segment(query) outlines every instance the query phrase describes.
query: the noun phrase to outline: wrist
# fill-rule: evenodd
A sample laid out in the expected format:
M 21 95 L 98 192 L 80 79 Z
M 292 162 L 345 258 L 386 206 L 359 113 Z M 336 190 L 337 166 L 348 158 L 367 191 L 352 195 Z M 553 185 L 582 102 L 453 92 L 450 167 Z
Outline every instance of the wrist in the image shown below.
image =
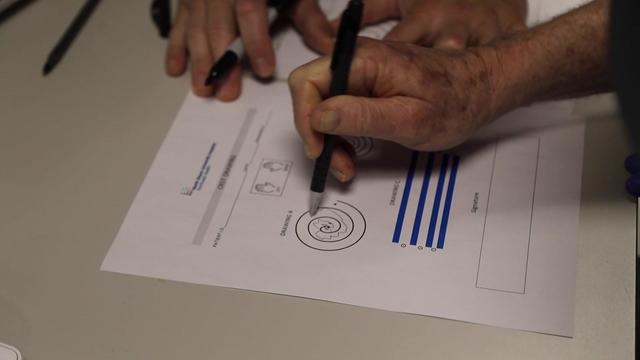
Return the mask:
M 485 46 L 472 49 L 484 62 L 489 75 L 487 79 L 491 87 L 491 104 L 494 118 L 514 109 L 536 102 L 562 99 L 591 94 L 607 90 L 609 86 L 608 82 L 606 33 L 607 21 L 606 11 L 607 0 L 593 2 L 556 19 L 551 22 L 523 32 L 513 34 L 509 37 Z
M 468 56 L 474 57 L 480 65 L 477 68 L 475 76 L 478 81 L 485 82 L 488 93 L 486 98 L 488 106 L 489 122 L 508 112 L 529 103 L 529 95 L 531 91 L 525 87 L 521 87 L 519 78 L 526 67 L 522 62 L 523 57 L 519 56 L 514 56 L 513 54 L 521 51 L 503 45 L 499 46 L 492 45 L 468 49 Z

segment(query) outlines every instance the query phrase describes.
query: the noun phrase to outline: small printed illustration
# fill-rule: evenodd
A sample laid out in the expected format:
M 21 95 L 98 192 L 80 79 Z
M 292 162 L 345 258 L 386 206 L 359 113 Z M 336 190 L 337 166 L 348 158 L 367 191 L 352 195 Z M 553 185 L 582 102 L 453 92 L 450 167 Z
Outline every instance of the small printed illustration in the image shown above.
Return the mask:
M 358 137 L 348 136 L 344 138 L 353 148 L 357 158 L 363 158 L 369 155 L 374 149 L 374 142 L 372 138 L 366 137 Z
M 308 211 L 302 214 L 296 223 L 296 234 L 299 240 L 307 246 L 313 249 L 325 251 L 331 251 L 342 250 L 351 247 L 360 241 L 364 235 L 366 230 L 366 222 L 361 212 L 352 205 L 341 201 L 335 201 L 328 206 L 320 208 L 313 217 Z
M 267 169 L 272 172 L 279 171 L 288 171 L 290 166 L 289 162 L 278 161 L 274 160 L 268 160 L 262 163 L 262 168 Z
M 287 160 L 266 159 L 262 159 L 255 178 L 251 188 L 250 193 L 258 195 L 275 196 L 281 196 L 285 189 L 286 183 L 292 167 L 293 163 Z
M 254 191 L 258 193 L 266 194 L 270 194 L 280 190 L 280 188 L 273 184 L 267 181 L 265 182 L 256 184 L 254 187 Z

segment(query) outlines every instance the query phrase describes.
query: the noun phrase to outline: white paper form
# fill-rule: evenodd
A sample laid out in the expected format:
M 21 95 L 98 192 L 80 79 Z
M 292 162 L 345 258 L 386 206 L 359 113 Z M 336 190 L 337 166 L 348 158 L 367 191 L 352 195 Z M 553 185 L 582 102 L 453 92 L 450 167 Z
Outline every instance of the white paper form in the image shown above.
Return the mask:
M 465 146 L 443 153 L 420 153 L 369 139 L 350 139 L 359 155 L 357 179 L 347 188 L 330 181 L 321 210 L 313 217 L 307 213 L 312 162 L 304 158 L 299 139 L 294 129 L 288 87 L 283 84 L 260 85 L 246 78 L 242 99 L 227 105 L 189 95 L 154 162 L 104 262 L 103 270 L 167 279 L 306 297 L 381 309 L 427 315 L 566 336 L 572 336 L 577 234 L 582 155 L 583 127 L 569 117 L 546 111 L 554 106 L 531 107 L 502 118 Z M 517 123 L 537 124 L 519 133 Z
M 591 0 L 528 0 L 528 19 L 527 24 L 531 26 L 546 22 L 554 18 L 581 6 L 589 2 Z

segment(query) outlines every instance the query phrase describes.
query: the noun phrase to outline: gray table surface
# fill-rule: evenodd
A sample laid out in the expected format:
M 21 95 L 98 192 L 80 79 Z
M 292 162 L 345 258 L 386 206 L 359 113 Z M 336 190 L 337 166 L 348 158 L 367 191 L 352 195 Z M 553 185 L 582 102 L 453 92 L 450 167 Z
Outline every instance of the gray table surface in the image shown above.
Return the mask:
M 46 55 L 83 2 L 79 0 L 39 1 L 0 26 L 0 341 L 19 347 L 27 360 L 110 359 L 396 359 L 426 358 L 441 359 L 629 359 L 633 358 L 635 267 L 635 206 L 625 197 L 623 161 L 628 149 L 610 97 L 580 100 L 576 111 L 588 115 L 578 249 L 575 335 L 572 339 L 304 299 L 100 272 L 100 265 L 189 87 L 188 78 L 170 79 L 163 75 L 164 44 L 149 21 L 147 1 L 104 0 L 59 67 L 48 78 L 41 78 L 40 70 Z

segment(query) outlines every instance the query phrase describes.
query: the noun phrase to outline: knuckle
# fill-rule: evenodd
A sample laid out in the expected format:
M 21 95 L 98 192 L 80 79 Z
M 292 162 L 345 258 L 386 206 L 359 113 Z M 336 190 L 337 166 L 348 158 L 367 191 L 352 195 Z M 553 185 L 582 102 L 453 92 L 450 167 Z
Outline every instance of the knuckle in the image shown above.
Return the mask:
M 355 134 L 368 134 L 371 127 L 371 115 L 372 117 L 371 109 L 360 101 L 356 101 L 345 109 L 352 114 L 347 117 L 353 119 L 354 129 L 353 129 Z
M 188 32 L 188 36 L 189 40 L 195 43 L 199 43 L 206 42 L 208 41 L 208 37 L 204 29 L 197 27 L 191 27 Z
M 450 36 L 446 37 L 443 37 L 439 42 L 439 46 L 442 48 L 456 50 L 462 49 L 464 48 L 466 44 L 465 44 L 464 40 L 457 36 Z
M 354 114 L 353 119 L 358 119 L 355 123 L 355 133 L 364 135 L 381 133 L 383 130 L 387 132 L 391 129 L 382 129 L 385 120 L 384 118 L 382 109 L 378 106 L 368 103 L 357 101 L 352 108 Z M 386 125 L 391 125 L 390 123 Z
M 228 38 L 226 37 L 232 38 L 235 34 L 234 30 L 227 24 L 222 23 L 218 22 L 212 22 L 214 23 L 209 23 L 206 30 L 209 34 L 215 34 L 217 39 L 217 37 L 223 38 L 222 37 Z
M 300 67 L 298 67 L 289 74 L 288 79 L 288 83 L 290 88 L 293 89 L 297 87 L 297 86 L 304 77 L 303 72 L 305 71 Z

